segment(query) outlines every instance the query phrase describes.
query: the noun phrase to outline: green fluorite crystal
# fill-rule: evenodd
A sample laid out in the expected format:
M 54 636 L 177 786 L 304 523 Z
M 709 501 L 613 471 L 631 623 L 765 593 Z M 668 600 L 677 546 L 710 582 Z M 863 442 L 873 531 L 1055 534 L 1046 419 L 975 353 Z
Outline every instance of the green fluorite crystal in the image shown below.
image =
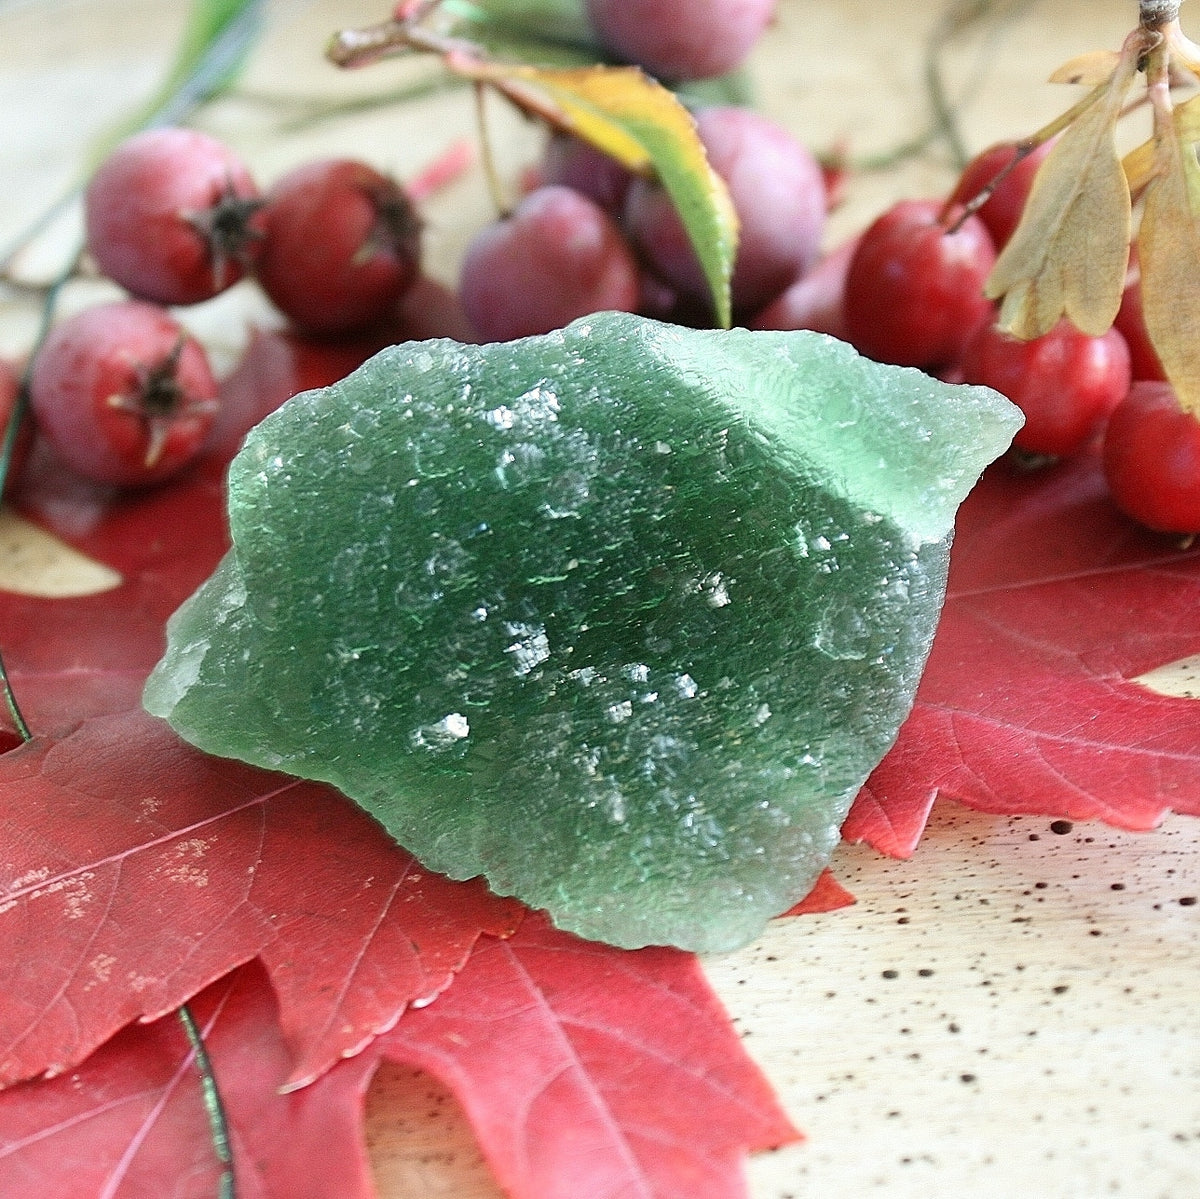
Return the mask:
M 146 685 L 145 704 L 204 750 L 331 782 L 366 808 L 426 866 L 460 878 L 484 873 L 494 889 L 548 910 L 560 926 L 626 946 L 665 942 L 705 951 L 741 945 L 806 892 L 833 850 L 847 807 L 908 714 L 942 604 L 954 510 L 986 463 L 1003 451 L 1021 420 L 1012 405 L 987 389 L 945 386 L 915 371 L 879 366 L 819 334 L 690 330 L 604 313 L 543 337 L 479 347 L 437 340 L 388 348 L 338 385 L 296 397 L 257 427 L 230 469 L 232 551 L 170 623 L 168 652 Z

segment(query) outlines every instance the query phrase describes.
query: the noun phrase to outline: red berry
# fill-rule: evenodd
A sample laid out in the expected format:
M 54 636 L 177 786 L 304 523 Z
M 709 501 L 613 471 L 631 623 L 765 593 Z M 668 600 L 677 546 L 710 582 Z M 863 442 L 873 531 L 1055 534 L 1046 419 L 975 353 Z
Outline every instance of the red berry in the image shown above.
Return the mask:
M 548 186 L 537 189 L 524 198 L 511 215 L 481 230 L 469 244 L 461 265 L 460 294 L 466 314 L 482 341 L 499 341 L 548 332 L 581 316 L 607 309 L 635 311 L 639 302 L 639 273 L 636 260 L 612 218 L 587 197 L 565 186 Z
M 1140 273 L 1133 271 L 1127 281 L 1114 325 L 1124 336 L 1130 352 L 1132 377 L 1136 380 L 1166 381 L 1166 376 L 1162 364 L 1149 336 L 1145 323 L 1142 308 Z
M 0 360 L 0 446 L 6 436 L 20 390 L 20 374 L 14 365 L 6 360 Z M 33 422 L 27 416 L 17 434 L 3 488 L 4 496 L 10 495 L 18 482 L 31 448 L 33 437 Z
M 1168 533 L 1200 534 L 1200 419 L 1182 409 L 1169 382 L 1145 380 L 1135 382 L 1108 422 L 1104 443 L 1104 471 L 1115 503 L 1127 514 L 1149 528 Z
M 197 303 L 212 297 L 241 278 L 254 257 L 258 235 L 253 219 L 260 202 L 257 188 L 240 159 L 225 145 L 198 131 L 172 127 L 144 131 L 126 140 L 107 158 L 90 180 L 84 199 L 88 249 L 102 272 L 137 297 L 166 305 Z
M 991 320 L 995 309 L 983 294 L 983 286 L 996 257 L 988 231 L 977 216 L 969 216 L 951 233 L 940 219 L 944 204 L 934 200 L 908 200 L 899 202 L 879 217 L 863 234 L 846 273 L 845 320 L 850 342 L 862 353 L 881 362 L 935 369 L 958 362 L 964 347 L 978 328 Z
M 963 382 L 989 386 L 1002 393 L 1021 409 L 1027 419 L 1013 440 L 1018 448 L 1035 455 L 1064 456 L 1079 450 L 1128 391 L 1130 382 L 1130 356 L 1122 335 L 1113 328 L 1101 337 L 1087 336 L 1064 319 L 1042 337 L 1022 341 L 991 325 L 981 328 L 965 349 L 961 361 Z
M 1037 146 L 1003 176 L 989 197 L 976 212 L 987 228 L 997 251 L 1006 244 L 1020 220 L 1035 174 L 1055 142 L 1051 139 Z M 1016 157 L 1018 147 L 1013 143 L 1005 141 L 980 152 L 965 168 L 947 202 L 949 206 L 967 204 L 983 192 Z
M 34 360 L 31 384 L 31 402 L 36 423 L 58 456 L 81 475 L 102 482 L 131 486 L 160 482 L 175 473 L 198 454 L 217 413 L 217 388 L 203 347 L 164 309 L 139 301 L 120 301 L 87 308 L 53 328 Z
M 269 298 L 298 328 L 310 333 L 326 335 L 362 332 L 385 316 L 418 276 L 420 222 L 406 193 L 395 181 L 363 162 L 334 158 L 301 165 L 280 178 L 270 190 L 262 213 L 263 236 L 256 276 Z

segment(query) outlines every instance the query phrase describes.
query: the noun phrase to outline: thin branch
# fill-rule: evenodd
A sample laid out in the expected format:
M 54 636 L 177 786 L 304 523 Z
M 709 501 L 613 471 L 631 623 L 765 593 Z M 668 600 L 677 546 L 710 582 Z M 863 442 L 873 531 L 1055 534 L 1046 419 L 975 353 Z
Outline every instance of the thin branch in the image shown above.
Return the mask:
M 235 1183 L 229 1125 L 212 1066 L 202 1035 L 187 1004 L 178 1008 L 178 1015 L 193 1050 L 198 1071 L 200 1075 L 203 1098 L 215 1154 L 222 1167 L 222 1172 L 218 1192 L 219 1199 L 235 1199 Z
M 5 699 L 9 712 L 19 735 L 24 743 L 32 740 L 33 736 L 17 702 L 2 656 L 0 656 L 0 683 L 3 687 Z
M 481 153 L 481 164 L 489 190 L 498 213 L 502 217 L 508 215 L 511 209 L 507 201 L 487 130 L 485 104 L 485 85 L 480 81 L 475 81 L 474 86 L 475 109 Z

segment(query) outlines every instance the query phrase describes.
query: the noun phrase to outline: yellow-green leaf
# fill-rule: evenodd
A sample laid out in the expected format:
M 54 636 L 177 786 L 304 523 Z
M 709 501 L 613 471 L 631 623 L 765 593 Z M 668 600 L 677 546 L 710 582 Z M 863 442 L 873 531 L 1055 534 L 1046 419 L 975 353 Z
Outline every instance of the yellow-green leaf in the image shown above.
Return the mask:
M 999 324 L 1021 339 L 1045 335 L 1064 315 L 1084 332 L 1098 337 L 1111 327 L 1120 303 L 1128 257 L 1132 205 L 1115 138 L 1115 127 L 1136 72 L 1142 42 L 1136 33 L 1127 41 L 1112 77 L 1095 89 L 1089 102 L 1066 129 L 1038 171 L 1019 226 L 998 259 L 985 287 L 990 298 L 1002 298 Z
M 1192 119 L 1181 107 L 1174 115 L 1174 137 L 1169 130 L 1156 139 L 1156 164 L 1159 170 L 1146 187 L 1143 213 L 1137 240 L 1141 277 L 1143 314 L 1149 336 L 1183 408 L 1200 416 L 1200 229 L 1196 223 L 1200 207 L 1200 172 L 1190 134 L 1180 130 Z
M 520 106 L 587 141 L 635 171 L 657 175 L 680 216 L 712 292 L 718 322 L 726 328 L 732 321 L 730 284 L 737 247 L 738 219 L 725 183 L 710 165 L 691 114 L 670 91 L 636 67 L 595 66 L 575 69 L 551 69 L 495 63 L 450 63 L 467 76 L 493 85 Z

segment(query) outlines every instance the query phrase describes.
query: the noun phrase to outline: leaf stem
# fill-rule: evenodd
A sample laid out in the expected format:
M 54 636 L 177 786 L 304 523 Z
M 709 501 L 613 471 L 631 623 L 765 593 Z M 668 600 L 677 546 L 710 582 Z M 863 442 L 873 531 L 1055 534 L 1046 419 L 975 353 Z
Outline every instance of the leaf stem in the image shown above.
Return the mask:
M 235 1199 L 235 1186 L 231 1142 L 227 1118 L 210 1059 L 200 1031 L 188 1006 L 184 1004 L 178 1010 L 178 1015 L 194 1053 L 197 1069 L 200 1075 L 203 1098 L 215 1155 L 223 1168 L 218 1190 L 219 1199 Z

